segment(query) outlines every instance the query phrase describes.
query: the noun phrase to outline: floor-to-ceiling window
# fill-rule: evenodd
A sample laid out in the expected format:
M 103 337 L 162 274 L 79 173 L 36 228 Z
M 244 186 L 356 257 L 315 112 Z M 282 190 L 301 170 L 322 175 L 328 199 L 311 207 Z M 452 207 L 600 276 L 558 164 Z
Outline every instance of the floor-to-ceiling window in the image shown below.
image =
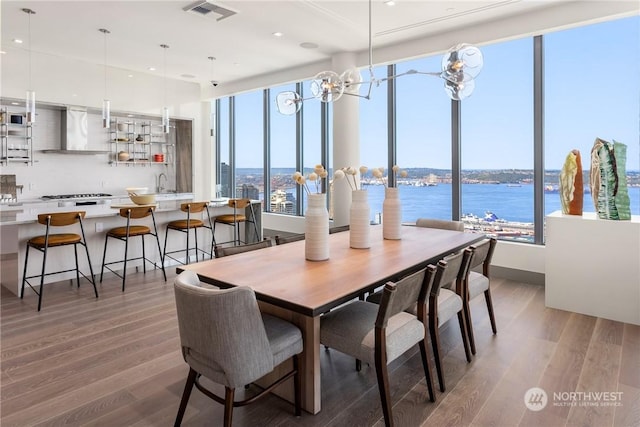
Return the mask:
M 235 196 L 263 200 L 264 178 L 264 170 L 263 166 L 264 158 L 263 146 L 264 142 L 263 103 L 263 90 L 234 96 L 234 121 L 235 145 L 234 149 L 235 157 Z
M 269 122 L 270 172 L 270 191 L 268 211 L 289 214 L 297 214 L 296 193 L 296 188 L 291 176 L 297 167 L 297 133 L 296 116 L 288 116 L 280 114 L 275 111 L 275 98 L 282 91 L 296 91 L 296 84 L 287 85 L 270 88 L 269 93 L 270 114 L 268 118 Z
M 443 82 L 440 78 L 415 74 L 400 77 L 395 80 L 396 90 L 396 115 L 397 165 L 408 172 L 406 180 L 400 182 L 399 190 L 403 208 L 403 221 L 412 222 L 421 217 L 444 219 L 452 219 L 451 206 L 452 191 L 451 176 L 451 101 L 443 89 Z M 396 73 L 401 74 L 411 70 L 426 72 L 440 71 L 441 56 L 436 56 L 397 63 Z
M 305 175 L 312 171 L 315 165 L 323 163 L 322 144 L 321 138 L 322 134 L 321 109 L 324 105 L 320 102 L 314 101 L 305 102 L 302 108 L 302 156 L 303 168 Z M 310 81 L 306 81 L 301 84 L 302 90 L 301 97 L 309 96 L 310 92 Z M 302 208 L 304 213 L 307 204 L 306 195 L 303 191 L 299 191 L 303 201 Z M 326 169 L 330 169 L 330 164 L 323 164 Z
M 462 169 L 461 208 L 467 227 L 477 227 L 484 232 L 506 239 L 533 241 L 534 205 L 533 166 L 533 43 L 531 38 L 517 40 L 489 45 L 482 48 L 484 59 L 484 68 L 476 80 L 475 90 L 471 96 L 461 102 L 461 163 Z
M 639 135 L 640 97 L 640 18 L 632 17 L 553 33 L 544 36 L 545 78 L 545 124 L 544 128 L 545 146 L 545 215 L 561 209 L 558 175 L 569 152 L 574 149 L 579 150 L 582 160 L 584 187 L 584 212 L 595 212 L 589 185 L 590 153 L 596 137 L 610 142 L 617 141 L 628 146 L 626 165 L 632 214 L 640 215 L 640 139 Z
M 346 165 L 356 167 L 365 166 L 369 169 L 362 179 L 363 188 L 368 190 L 371 218 L 375 222 L 380 222 L 380 217 L 382 210 L 382 203 L 384 199 L 384 186 L 380 181 L 373 178 L 370 169 L 383 167 L 386 171 L 388 162 L 387 107 L 388 103 L 387 88 L 387 82 L 383 81 L 380 85 L 374 85 L 371 90 L 370 99 L 361 98 L 359 104 L 360 134 L 360 151 L 361 165 Z M 379 66 L 372 69 L 375 80 L 381 80 L 387 77 L 387 66 Z M 368 69 L 362 69 L 361 74 L 364 81 L 372 80 Z M 369 84 L 362 84 L 359 94 L 364 96 L 368 93 Z
M 231 187 L 230 152 L 230 125 L 229 121 L 230 115 L 230 98 L 223 98 L 216 101 L 216 126 L 217 144 L 216 151 L 219 156 L 217 160 L 218 168 L 217 172 L 218 176 L 215 192 L 215 197 L 230 197 L 232 194 Z
M 628 147 L 626 165 L 632 213 L 640 215 L 640 135 L 638 119 L 640 115 L 640 55 L 637 45 L 640 35 L 640 18 L 634 17 L 536 36 L 544 48 L 539 56 L 534 56 L 534 39 L 530 37 L 481 46 L 486 66 L 476 79 L 473 96 L 453 104 L 443 89 L 443 79 L 416 74 L 394 78 L 395 93 L 383 85 L 373 88 L 371 99 L 360 101 L 360 163 L 369 167 L 387 167 L 391 155 L 409 175 L 399 182 L 405 223 L 423 217 L 451 219 L 461 214 L 468 230 L 482 231 L 503 239 L 541 243 L 544 215 L 561 208 L 557 188 L 559 170 L 569 150 L 577 147 L 583 154 L 583 170 L 588 173 L 591 147 L 596 137 L 625 143 Z M 235 96 L 231 119 L 225 116 L 225 102 L 219 102 L 219 123 L 235 124 L 225 140 L 225 129 L 219 129 L 221 143 L 236 139 L 230 160 L 238 186 L 247 178 L 239 172 L 249 165 L 249 156 L 241 157 L 246 149 L 261 157 L 264 140 L 262 133 L 248 141 L 246 135 L 252 126 L 260 131 L 265 119 L 273 129 L 268 142 L 271 175 L 278 169 L 279 153 L 287 150 L 287 164 L 297 161 L 296 168 L 311 169 L 323 155 L 321 145 L 328 140 L 327 152 L 331 153 L 331 105 L 312 100 L 305 101 L 301 117 L 283 116 L 283 126 L 278 125 L 279 119 L 265 117 L 260 109 L 262 92 L 257 91 L 255 102 L 249 102 L 250 94 Z M 429 72 L 441 70 L 441 55 L 396 63 L 395 75 L 412 69 Z M 372 221 L 381 210 L 383 187 L 369 186 Z M 298 142 L 280 136 L 295 133 L 296 126 L 302 127 Z M 374 68 L 377 80 L 386 77 L 387 66 Z M 461 164 L 461 187 L 455 187 L 455 168 Z M 272 97 L 283 89 L 294 90 L 292 85 L 272 89 Z M 588 191 L 584 210 L 593 210 Z M 225 145 L 220 148 L 220 165 L 225 161 Z M 542 105 L 542 120 L 537 108 L 534 115 L 534 105 Z M 545 172 L 545 180 L 539 179 L 537 187 L 534 181 Z M 546 168 L 534 171 L 534 167 L 543 163 Z M 363 77 L 367 80 L 368 69 L 363 69 Z M 459 125 L 460 139 L 455 136 Z M 272 108 L 270 115 L 279 114 Z

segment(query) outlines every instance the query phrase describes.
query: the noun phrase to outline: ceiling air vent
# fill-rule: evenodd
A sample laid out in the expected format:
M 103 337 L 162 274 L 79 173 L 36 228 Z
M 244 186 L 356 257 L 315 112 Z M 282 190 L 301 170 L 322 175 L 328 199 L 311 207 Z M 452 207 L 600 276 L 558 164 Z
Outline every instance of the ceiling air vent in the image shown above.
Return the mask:
M 190 12 L 195 14 L 199 16 L 202 16 L 214 19 L 217 21 L 220 21 L 231 16 L 236 14 L 236 12 L 220 5 L 221 4 L 215 4 L 205 1 L 196 1 L 183 8 L 184 11 Z

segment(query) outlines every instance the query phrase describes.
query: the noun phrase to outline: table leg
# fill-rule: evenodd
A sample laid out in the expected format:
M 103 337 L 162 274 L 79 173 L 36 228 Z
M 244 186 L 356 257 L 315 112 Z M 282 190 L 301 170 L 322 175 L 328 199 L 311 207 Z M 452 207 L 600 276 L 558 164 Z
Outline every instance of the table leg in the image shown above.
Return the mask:
M 313 415 L 321 411 L 321 383 L 320 360 L 320 317 L 311 317 L 291 312 L 291 311 L 259 301 L 261 311 L 284 319 L 293 323 L 299 327 L 302 333 L 303 339 L 303 351 L 300 364 L 302 392 L 302 408 Z M 273 391 L 278 395 L 293 403 L 293 382 L 288 380 L 286 384 Z M 291 368 L 288 362 L 286 366 L 282 366 L 278 371 Z

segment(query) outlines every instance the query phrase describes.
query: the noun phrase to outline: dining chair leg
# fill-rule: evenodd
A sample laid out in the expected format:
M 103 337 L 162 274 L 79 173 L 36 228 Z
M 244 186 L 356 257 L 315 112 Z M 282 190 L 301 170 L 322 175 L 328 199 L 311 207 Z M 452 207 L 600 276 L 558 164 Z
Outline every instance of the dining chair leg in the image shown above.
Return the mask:
M 145 241 L 145 235 L 142 235 L 141 238 L 142 254 L 143 274 L 146 274 L 146 260 Z
M 195 258 L 197 263 L 198 261 L 198 240 L 197 235 L 198 229 L 196 228 L 193 229 L 194 233 L 195 252 L 196 257 Z M 203 257 L 203 262 L 204 260 L 204 255 Z
M 185 386 L 181 400 L 179 409 L 174 424 L 175 427 L 179 427 L 181 424 L 193 387 L 197 376 L 197 372 L 190 368 L 190 369 Z
M 430 363 L 427 352 L 427 341 L 426 336 L 419 344 L 422 362 L 429 396 L 431 402 L 435 402 L 436 400 L 434 391 L 433 387 L 433 383 Z
M 376 345 L 375 354 L 375 365 L 377 377 L 377 381 L 380 395 L 384 419 L 386 427 L 393 427 L 393 419 L 391 405 L 391 401 L 389 389 L 389 383 L 387 367 L 386 353 L 385 349 L 387 344 L 380 346 Z
M 234 400 L 234 395 L 235 389 L 227 387 L 225 387 L 225 393 L 224 416 L 224 427 L 232 427 L 233 404 Z
M 443 392 L 446 390 L 444 378 L 442 370 L 441 357 L 438 327 L 437 320 L 436 318 L 435 322 L 430 319 L 429 326 L 430 333 L 432 345 L 434 356 L 435 365 L 440 387 L 440 391 Z
M 470 310 L 469 301 L 465 298 L 463 301 L 463 311 L 465 315 L 467 332 L 469 340 L 469 344 L 471 352 L 474 356 L 476 353 L 476 349 L 472 321 Z
M 168 235 L 169 228 L 167 225 L 165 232 L 164 248 L 162 252 L 161 251 L 162 262 L 164 266 L 164 261 L 166 257 L 166 251 Z
M 185 264 L 189 264 L 190 263 L 189 250 L 189 232 L 190 228 L 189 227 L 189 223 L 187 223 L 186 236 L 186 255 Z
M 485 299 L 490 319 L 493 334 L 497 334 L 497 329 L 496 324 L 493 307 L 490 289 L 486 289 L 484 293 L 485 295 Z
M 469 364 L 471 361 L 471 352 L 469 346 L 467 331 L 466 324 L 466 319 L 463 310 L 460 310 L 457 314 L 464 348 L 467 361 Z

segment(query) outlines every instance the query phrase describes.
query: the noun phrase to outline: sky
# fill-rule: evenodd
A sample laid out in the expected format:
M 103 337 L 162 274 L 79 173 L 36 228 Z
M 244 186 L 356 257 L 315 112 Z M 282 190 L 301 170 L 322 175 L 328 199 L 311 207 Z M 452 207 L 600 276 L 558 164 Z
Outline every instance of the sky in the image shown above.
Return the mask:
M 560 169 L 568 152 L 576 148 L 582 153 L 584 169 L 588 169 L 591 148 L 596 137 L 627 144 L 627 170 L 640 170 L 640 17 L 635 17 L 551 33 L 544 36 L 544 114 L 545 165 L 547 169 Z M 484 68 L 476 80 L 475 90 L 471 97 L 462 101 L 462 169 L 533 169 L 533 38 L 520 39 L 483 46 Z M 416 167 L 450 168 L 450 102 L 443 88 L 443 81 L 432 76 L 411 75 L 397 78 L 397 146 L 398 164 L 403 168 Z M 360 101 L 360 123 L 361 163 L 370 167 L 386 165 L 386 84 L 373 88 L 371 99 Z M 237 151 L 237 167 L 263 167 L 262 125 L 247 125 L 260 119 L 262 110 L 262 91 L 236 96 L 236 142 L 243 147 Z M 272 89 L 270 103 L 274 117 L 271 122 L 272 142 L 271 160 L 273 167 L 295 167 L 295 156 L 292 140 L 295 129 L 295 116 L 279 116 L 272 99 L 282 90 L 296 90 L 293 84 Z M 319 124 L 314 120 L 305 120 L 305 164 L 318 162 L 306 160 L 319 155 Z M 397 65 L 397 73 L 413 68 L 421 71 L 440 71 L 440 56 L 403 62 Z M 305 101 L 305 115 L 318 117 L 318 100 Z M 221 136 L 225 139 L 228 114 L 222 112 Z M 386 73 L 386 67 L 375 67 L 376 76 L 381 79 Z M 222 161 L 228 158 L 228 150 L 223 150 Z M 365 78 L 369 71 L 361 70 Z

